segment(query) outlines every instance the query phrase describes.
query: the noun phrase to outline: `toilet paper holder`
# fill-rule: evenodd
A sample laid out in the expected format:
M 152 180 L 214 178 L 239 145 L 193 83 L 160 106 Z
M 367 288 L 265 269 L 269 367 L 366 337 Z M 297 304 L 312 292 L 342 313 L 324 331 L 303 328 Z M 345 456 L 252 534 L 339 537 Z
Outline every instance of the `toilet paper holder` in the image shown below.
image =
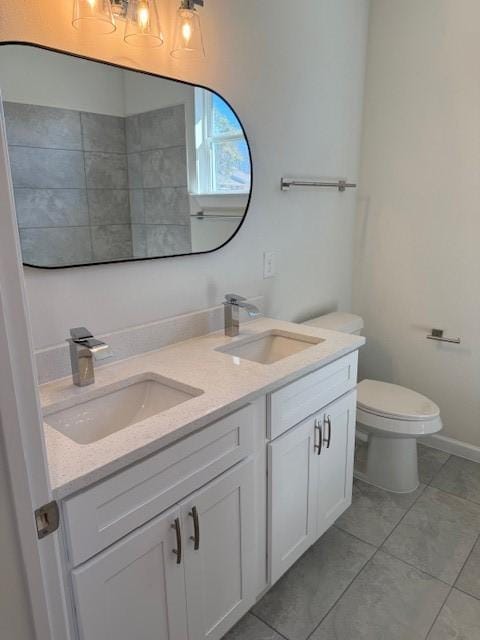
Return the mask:
M 440 329 L 432 329 L 431 333 L 427 335 L 427 339 L 443 342 L 457 344 L 461 344 L 461 338 L 459 337 L 454 338 L 444 337 L 444 330 Z

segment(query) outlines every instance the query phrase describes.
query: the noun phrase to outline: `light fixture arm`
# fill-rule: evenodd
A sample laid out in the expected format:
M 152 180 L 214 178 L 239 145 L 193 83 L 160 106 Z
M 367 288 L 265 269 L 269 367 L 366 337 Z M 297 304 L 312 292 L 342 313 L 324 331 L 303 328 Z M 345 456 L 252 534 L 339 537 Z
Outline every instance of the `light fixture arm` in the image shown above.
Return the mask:
M 112 12 L 116 17 L 125 18 L 127 13 L 128 5 L 128 0 L 111 0 Z
M 181 3 L 181 8 L 184 9 L 191 10 L 195 10 L 195 5 L 204 6 L 204 0 L 182 0 Z

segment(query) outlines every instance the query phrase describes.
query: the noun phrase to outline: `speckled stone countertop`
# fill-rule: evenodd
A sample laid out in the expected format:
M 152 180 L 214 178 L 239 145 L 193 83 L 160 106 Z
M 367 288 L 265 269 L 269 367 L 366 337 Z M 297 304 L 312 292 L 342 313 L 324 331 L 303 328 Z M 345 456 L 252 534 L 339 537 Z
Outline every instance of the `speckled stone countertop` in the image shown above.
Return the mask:
M 188 386 L 200 389 L 203 393 L 159 414 L 132 425 L 90 444 L 79 444 L 45 423 L 44 427 L 48 462 L 53 495 L 58 500 L 80 490 L 202 428 L 251 401 L 357 349 L 365 343 L 364 337 L 266 318 L 262 318 L 242 325 L 238 338 L 229 338 L 218 332 L 195 338 L 103 367 L 97 370 L 95 384 L 84 388 L 74 386 L 70 377 L 51 382 L 40 386 L 40 397 L 44 415 L 102 395 L 107 387 L 109 392 L 122 387 L 125 379 L 144 374 L 169 378 Z M 253 335 L 276 329 L 325 339 L 320 343 L 268 365 L 234 357 L 214 350 Z

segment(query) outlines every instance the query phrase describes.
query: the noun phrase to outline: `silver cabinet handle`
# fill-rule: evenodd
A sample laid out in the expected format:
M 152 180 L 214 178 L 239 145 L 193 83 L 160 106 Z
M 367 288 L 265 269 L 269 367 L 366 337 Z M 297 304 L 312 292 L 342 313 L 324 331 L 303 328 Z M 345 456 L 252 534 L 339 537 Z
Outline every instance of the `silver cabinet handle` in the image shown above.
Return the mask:
M 189 515 L 193 518 L 194 530 L 194 535 L 189 537 L 194 542 L 194 550 L 198 550 L 200 543 L 200 529 L 198 511 L 195 505 L 189 513 Z
M 326 428 L 328 425 L 328 434 L 324 441 L 325 444 L 327 449 L 330 448 L 331 438 L 331 428 L 332 428 L 330 415 L 328 415 L 324 417 L 324 424 Z
M 319 456 L 321 455 L 323 440 L 322 430 L 322 426 L 319 420 L 315 419 L 314 425 L 315 431 L 316 434 L 318 431 L 318 444 L 315 436 L 314 441 L 315 439 L 314 449 L 317 453 L 318 457 Z
M 171 551 L 177 556 L 176 565 L 181 564 L 182 560 L 182 549 L 181 530 L 180 521 L 177 517 L 172 525 L 172 528 L 175 529 L 176 534 L 176 538 L 177 548 Z

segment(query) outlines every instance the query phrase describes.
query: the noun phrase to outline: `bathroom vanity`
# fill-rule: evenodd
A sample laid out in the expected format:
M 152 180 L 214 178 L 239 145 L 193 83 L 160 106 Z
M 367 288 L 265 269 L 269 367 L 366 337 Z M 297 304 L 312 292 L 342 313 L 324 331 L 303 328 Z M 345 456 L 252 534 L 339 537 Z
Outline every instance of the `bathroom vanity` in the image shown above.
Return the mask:
M 64 547 L 64 583 L 70 599 L 72 637 L 84 640 L 117 639 L 219 640 L 273 583 L 327 530 L 351 502 L 355 427 L 357 352 L 365 338 L 263 318 L 243 325 L 239 338 L 227 338 L 221 333 L 210 334 L 98 369 L 96 383 L 89 388 L 73 387 L 70 377 L 40 386 L 49 467 L 54 494 L 60 509 L 60 534 Z

